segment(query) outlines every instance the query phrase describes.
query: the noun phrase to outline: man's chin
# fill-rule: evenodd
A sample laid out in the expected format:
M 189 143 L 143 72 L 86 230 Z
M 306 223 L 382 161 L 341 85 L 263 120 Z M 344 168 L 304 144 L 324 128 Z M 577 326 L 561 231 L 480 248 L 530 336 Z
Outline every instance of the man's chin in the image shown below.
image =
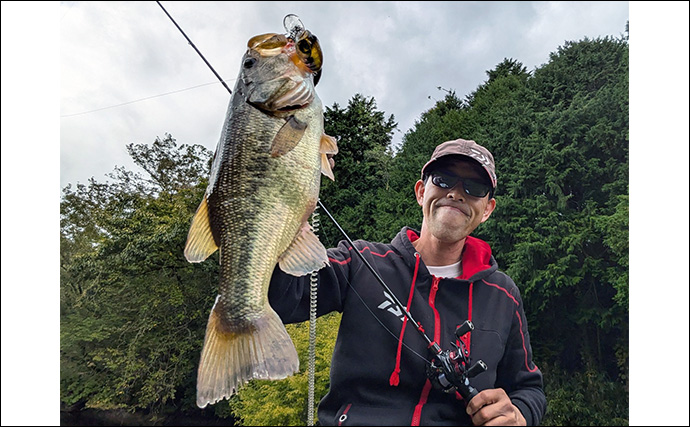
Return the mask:
M 466 235 L 460 227 L 445 226 L 441 224 L 439 226 L 430 228 L 431 234 L 438 240 L 444 243 L 448 243 L 450 244 L 458 242 L 466 237 Z

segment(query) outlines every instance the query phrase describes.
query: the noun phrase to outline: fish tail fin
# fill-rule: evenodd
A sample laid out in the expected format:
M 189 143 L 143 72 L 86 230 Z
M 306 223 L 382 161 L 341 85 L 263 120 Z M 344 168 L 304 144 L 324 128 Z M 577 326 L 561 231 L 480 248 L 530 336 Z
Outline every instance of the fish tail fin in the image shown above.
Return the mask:
M 225 398 L 229 399 L 242 385 L 252 379 L 262 379 L 273 380 L 285 378 L 299 370 L 299 360 L 293 343 L 277 313 L 267 305 L 267 309 L 260 316 L 240 330 L 230 331 L 222 325 L 222 317 L 217 309 L 218 297 L 210 315 L 198 370 L 197 385 L 197 404 L 201 409 Z

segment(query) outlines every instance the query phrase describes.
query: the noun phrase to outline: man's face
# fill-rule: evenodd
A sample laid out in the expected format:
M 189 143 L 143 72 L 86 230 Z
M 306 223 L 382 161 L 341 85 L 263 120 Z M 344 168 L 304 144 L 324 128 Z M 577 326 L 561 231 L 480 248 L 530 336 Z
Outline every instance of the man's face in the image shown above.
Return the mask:
M 420 179 L 415 186 L 415 191 L 418 203 L 423 210 L 422 236 L 426 232 L 430 232 L 436 239 L 448 243 L 455 243 L 467 237 L 481 223 L 487 220 L 495 208 L 495 199 L 489 200 L 489 196 L 475 197 L 467 194 L 464 190 L 462 181 L 458 181 L 456 185 L 451 188 L 445 189 L 435 185 L 430 176 L 425 184 Z M 432 171 L 441 169 L 462 179 L 467 178 L 483 181 L 488 179 L 482 167 L 472 160 L 460 158 L 449 162 L 443 161 L 433 167 Z

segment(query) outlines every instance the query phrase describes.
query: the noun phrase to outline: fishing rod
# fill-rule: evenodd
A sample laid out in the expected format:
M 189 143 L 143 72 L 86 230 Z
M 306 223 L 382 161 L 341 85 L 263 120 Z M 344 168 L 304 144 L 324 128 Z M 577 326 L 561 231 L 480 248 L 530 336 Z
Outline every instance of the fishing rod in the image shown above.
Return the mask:
M 394 303 L 426 341 L 429 349 L 435 356 L 427 367 L 427 375 L 434 386 L 448 393 L 458 391 L 467 403 L 479 392 L 469 384 L 469 379 L 488 369 L 486 364 L 480 359 L 470 367 L 469 353 L 460 337 L 473 330 L 474 326 L 471 321 L 467 320 L 455 330 L 455 334 L 459 341 L 460 345 L 452 344 L 456 349 L 443 351 L 438 343 L 431 340 L 420 325 L 413 317 L 406 307 L 400 302 L 392 291 L 357 248 L 354 243 L 332 215 L 319 199 L 317 202 L 319 206 L 326 214 L 351 246 L 360 259 L 391 297 Z
M 315 327 L 317 308 L 317 292 L 318 274 L 316 270 L 311 274 L 310 285 L 309 350 L 308 394 L 307 413 L 307 426 L 314 426 L 315 357 L 315 336 L 316 332 Z M 181 28 L 158 0 L 157 3 L 205 63 L 211 70 L 232 97 L 232 92 L 225 82 Z M 303 25 L 297 16 L 290 14 L 285 17 L 283 24 L 289 34 L 288 36 L 294 40 L 300 34 L 305 31 Z M 315 210 L 312 214 L 312 228 L 315 233 L 318 229 L 318 212 Z
M 448 393 L 459 392 L 467 404 L 479 391 L 470 385 L 469 379 L 488 369 L 487 365 L 481 360 L 470 366 L 469 352 L 460 337 L 473 330 L 475 326 L 468 320 L 456 328 L 455 334 L 459 344 L 451 343 L 454 349 L 443 351 L 439 345 L 428 337 L 421 326 L 413 317 L 406 307 L 400 302 L 392 291 L 356 247 L 351 239 L 321 201 L 317 199 L 318 204 L 324 211 L 352 247 L 354 251 L 383 288 L 391 297 L 394 303 L 422 336 L 427 342 L 429 350 L 433 353 L 433 357 L 426 370 L 427 376 L 434 387 Z M 284 18 L 284 25 L 290 38 L 296 38 L 297 33 L 304 31 L 304 26 L 296 15 L 289 14 Z M 158 4 L 231 95 L 232 92 L 223 80 L 161 4 L 157 0 Z
M 162 5 L 159 1 L 155 1 L 161 8 L 186 39 L 192 47 L 220 81 L 222 85 L 226 88 L 229 93 L 232 94 L 232 92 L 225 82 L 201 53 L 194 44 L 172 17 Z

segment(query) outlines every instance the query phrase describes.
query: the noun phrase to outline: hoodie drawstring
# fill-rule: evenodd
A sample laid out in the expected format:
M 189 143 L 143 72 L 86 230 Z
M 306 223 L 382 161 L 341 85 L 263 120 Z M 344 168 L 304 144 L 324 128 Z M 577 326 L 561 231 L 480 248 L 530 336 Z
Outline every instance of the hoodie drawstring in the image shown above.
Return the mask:
M 399 386 L 399 379 L 401 356 L 401 352 L 404 334 L 408 318 L 406 316 L 404 317 L 398 344 L 396 358 L 396 364 L 395 368 L 390 377 L 389 382 L 391 386 Z M 419 253 L 415 253 L 416 261 L 412 282 L 410 287 L 410 291 L 407 304 L 405 309 L 409 310 L 411 305 L 412 299 L 414 292 L 414 288 L 417 276 L 420 261 L 420 257 Z

